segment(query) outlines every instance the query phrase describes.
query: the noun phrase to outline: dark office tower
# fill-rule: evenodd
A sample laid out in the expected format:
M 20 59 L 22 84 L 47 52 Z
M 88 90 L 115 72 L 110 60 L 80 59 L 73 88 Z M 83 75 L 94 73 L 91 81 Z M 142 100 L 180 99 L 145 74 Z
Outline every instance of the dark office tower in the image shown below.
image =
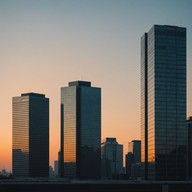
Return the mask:
M 128 143 L 128 153 L 127 153 L 125 158 L 126 168 L 126 173 L 128 177 L 135 178 L 132 176 L 137 174 L 134 174 L 133 166 L 134 167 L 138 167 L 138 170 L 141 166 L 141 141 L 139 140 L 132 140 L 132 141 Z M 137 175 L 139 175 L 138 173 Z
M 70 82 L 68 87 L 61 88 L 61 114 L 63 114 L 61 118 L 63 120 L 61 123 L 61 151 L 63 148 L 64 170 L 64 177 L 72 178 L 87 179 L 100 179 L 100 161 L 101 127 L 101 88 L 91 87 L 91 82 L 79 81 L 74 82 Z
M 187 123 L 188 137 L 188 179 L 191 180 L 192 180 L 192 117 L 190 117 L 187 119 Z
M 102 171 L 102 179 L 116 179 L 121 178 L 119 177 L 123 175 L 123 145 L 119 144 L 116 140 L 116 138 L 105 138 L 101 144 L 101 153 Z
M 186 180 L 186 150 L 187 143 L 186 114 L 186 28 L 163 25 L 165 26 L 155 25 L 148 31 L 150 32 L 144 34 L 141 39 L 141 129 L 142 151 L 142 160 L 145 164 L 145 178 L 157 180 Z
M 64 174 L 63 167 L 64 169 L 63 165 L 64 167 L 63 156 L 63 150 L 60 150 L 58 153 L 58 177 L 59 177 L 63 178 L 64 176 Z M 63 134 L 60 135 L 63 136 Z
M 137 163 L 141 163 L 141 141 L 139 140 L 131 140 L 133 141 L 129 142 L 128 147 L 128 151 L 132 153 L 134 157 L 134 162 Z
M 21 96 L 13 97 L 13 129 L 12 136 L 13 134 L 12 141 L 12 156 L 13 176 L 18 177 L 49 177 L 49 99 L 44 97 L 46 96 L 42 94 L 30 93 L 21 94 Z

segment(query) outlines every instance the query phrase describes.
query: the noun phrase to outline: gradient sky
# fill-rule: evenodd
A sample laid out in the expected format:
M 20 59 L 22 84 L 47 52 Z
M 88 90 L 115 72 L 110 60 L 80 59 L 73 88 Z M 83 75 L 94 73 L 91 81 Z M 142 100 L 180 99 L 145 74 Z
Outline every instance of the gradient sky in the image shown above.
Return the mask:
M 116 137 L 118 142 L 124 145 L 124 153 L 128 150 L 127 143 L 134 139 L 140 139 L 140 39 L 144 32 L 148 32 L 151 27 L 155 24 L 165 25 L 174 25 L 183 27 L 187 27 L 188 100 L 188 109 L 187 116 L 192 115 L 192 24 L 191 20 L 192 16 L 192 0 L 0 0 L 0 79 L 1 85 L 0 90 L 0 169 L 5 168 L 11 171 L 12 151 L 12 97 L 27 92 L 34 92 L 46 94 L 50 99 L 50 165 L 57 159 L 60 138 L 59 134 L 60 128 L 60 88 L 68 85 L 68 81 L 81 80 L 91 81 L 93 86 L 102 87 L 102 138 L 109 137 Z

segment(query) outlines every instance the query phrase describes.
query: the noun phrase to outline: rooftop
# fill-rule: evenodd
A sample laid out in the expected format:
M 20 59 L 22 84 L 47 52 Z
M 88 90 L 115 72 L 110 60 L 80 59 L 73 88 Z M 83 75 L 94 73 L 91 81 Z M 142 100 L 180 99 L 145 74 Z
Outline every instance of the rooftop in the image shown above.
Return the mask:
M 69 86 L 84 86 L 91 87 L 91 82 L 85 81 L 72 81 L 74 82 L 69 82 Z
M 24 93 L 20 95 L 23 96 L 29 96 L 36 97 L 40 97 L 44 98 L 45 96 L 45 94 L 42 94 L 30 92 L 31 93 Z

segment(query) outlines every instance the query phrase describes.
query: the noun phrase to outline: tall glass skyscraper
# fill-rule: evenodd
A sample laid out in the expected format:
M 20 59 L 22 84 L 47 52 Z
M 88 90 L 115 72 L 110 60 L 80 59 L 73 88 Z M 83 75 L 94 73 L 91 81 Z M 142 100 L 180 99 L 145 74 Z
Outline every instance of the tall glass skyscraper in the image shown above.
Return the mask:
M 148 31 L 150 32 L 144 34 L 141 39 L 141 129 L 142 151 L 142 160 L 145 164 L 145 179 L 164 180 L 185 180 L 186 178 L 187 133 L 186 124 L 186 28 L 173 26 L 162 25 L 155 25 Z
M 13 120 L 12 125 L 13 123 L 12 140 L 12 156 L 13 176 L 18 177 L 49 177 L 49 99 L 44 97 L 46 96 L 42 94 L 32 93 L 25 93 L 17 97 L 13 97 L 12 104 L 12 110 L 13 108 L 12 116 Z
M 90 82 L 81 81 L 69 82 L 69 87 L 65 87 L 61 88 L 61 152 L 60 152 L 63 157 L 64 165 L 64 177 L 72 178 L 89 179 L 100 179 L 100 160 L 101 128 L 101 88 L 92 87 Z

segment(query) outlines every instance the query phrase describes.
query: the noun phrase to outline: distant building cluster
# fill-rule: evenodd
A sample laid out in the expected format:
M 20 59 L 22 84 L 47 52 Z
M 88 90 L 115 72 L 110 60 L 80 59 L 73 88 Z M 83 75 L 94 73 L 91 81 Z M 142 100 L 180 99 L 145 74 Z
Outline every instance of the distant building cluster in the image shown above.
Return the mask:
M 68 87 L 61 87 L 61 94 L 60 117 L 61 120 L 60 139 L 60 149 L 58 153 L 58 158 L 54 163 L 54 168 L 49 166 L 49 99 L 42 94 L 34 93 L 25 93 L 13 98 L 13 142 L 12 149 L 13 177 L 62 177 L 70 179 L 126 179 L 164 180 L 174 181 L 183 180 L 192 180 L 192 117 L 186 120 L 186 28 L 166 25 L 154 25 L 149 31 L 142 36 L 141 41 L 141 140 L 133 140 L 128 143 L 128 151 L 124 158 L 123 153 L 123 145 L 119 144 L 115 138 L 106 137 L 101 143 L 101 88 L 91 86 L 91 82 L 83 81 L 77 81 L 69 82 Z M 125 157 L 125 166 L 123 166 L 124 162 Z

